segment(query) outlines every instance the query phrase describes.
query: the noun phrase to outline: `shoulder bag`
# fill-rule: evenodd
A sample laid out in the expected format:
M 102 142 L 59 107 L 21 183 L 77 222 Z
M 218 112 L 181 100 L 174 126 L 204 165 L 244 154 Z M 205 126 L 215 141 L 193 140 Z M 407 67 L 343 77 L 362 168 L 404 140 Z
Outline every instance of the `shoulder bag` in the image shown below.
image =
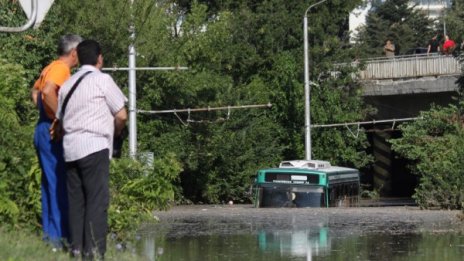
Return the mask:
M 55 118 L 51 125 L 49 129 L 51 140 L 57 141 L 62 139 L 64 132 L 63 134 L 62 120 L 60 121 L 59 119 Z M 78 78 L 78 79 L 71 88 L 69 92 L 66 96 L 63 102 L 63 104 L 61 110 L 61 119 L 63 119 L 66 107 L 70 99 L 76 88 L 85 77 L 93 71 L 88 71 Z

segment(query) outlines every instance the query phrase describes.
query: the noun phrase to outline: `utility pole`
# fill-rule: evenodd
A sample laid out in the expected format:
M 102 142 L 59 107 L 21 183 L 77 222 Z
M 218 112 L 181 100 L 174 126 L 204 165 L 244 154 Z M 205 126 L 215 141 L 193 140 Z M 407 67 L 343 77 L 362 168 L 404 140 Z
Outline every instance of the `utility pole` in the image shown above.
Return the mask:
M 308 34 L 308 29 L 307 14 L 310 9 L 326 1 L 327 0 L 322 0 L 308 7 L 305 12 L 303 21 L 304 27 L 303 25 L 304 35 L 304 75 L 305 97 L 305 155 L 305 160 L 311 160 L 311 132 L 310 109 L 310 88 L 309 69 Z
M 137 138 L 136 99 L 136 61 L 135 38 L 135 30 L 134 13 L 133 6 L 134 0 L 131 0 L 131 25 L 129 26 L 130 38 L 131 42 L 129 46 L 128 64 L 129 70 L 128 78 L 129 92 L 129 150 L 129 154 L 131 158 L 135 158 L 137 151 Z
M 446 0 L 442 2 L 443 4 L 443 33 L 445 37 L 447 35 L 446 24 L 446 10 L 448 6 L 447 3 L 447 1 Z

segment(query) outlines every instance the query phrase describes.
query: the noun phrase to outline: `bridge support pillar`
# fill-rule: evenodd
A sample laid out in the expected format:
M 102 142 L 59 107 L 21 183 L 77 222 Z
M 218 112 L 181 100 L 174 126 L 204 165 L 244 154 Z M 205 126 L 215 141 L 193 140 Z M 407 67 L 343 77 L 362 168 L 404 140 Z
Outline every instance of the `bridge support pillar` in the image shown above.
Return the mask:
M 387 196 L 391 195 L 392 189 L 392 160 L 391 145 L 387 140 L 391 137 L 391 133 L 387 131 L 380 131 L 373 134 L 373 152 L 375 160 L 374 167 L 374 175 L 373 179 L 374 183 L 374 188 L 379 192 L 381 196 Z

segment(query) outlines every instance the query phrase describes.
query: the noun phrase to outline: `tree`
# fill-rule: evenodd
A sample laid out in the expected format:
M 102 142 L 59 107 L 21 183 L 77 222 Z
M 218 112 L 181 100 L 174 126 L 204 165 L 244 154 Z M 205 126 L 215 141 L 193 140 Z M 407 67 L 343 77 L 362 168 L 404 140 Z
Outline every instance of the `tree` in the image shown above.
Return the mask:
M 444 14 L 443 21 L 445 21 L 446 25 L 447 34 L 455 41 L 458 46 L 464 41 L 464 0 L 454 0 L 450 9 L 445 11 Z M 462 51 L 462 47 L 458 49 Z
M 0 56 L 0 76 L 2 80 L 0 83 L 0 101 L 2 105 L 0 109 L 0 127 L 2 130 L 2 135 L 0 135 L 0 220 L 3 224 L 16 226 L 23 225 L 35 225 L 39 223 L 40 211 L 40 171 L 32 144 L 32 140 L 33 123 L 21 121 L 20 115 L 25 113 L 25 109 L 32 110 L 32 105 L 28 103 L 29 91 L 25 75 L 25 70 L 19 65 L 10 63 Z
M 183 164 L 180 183 L 184 196 L 190 200 L 214 203 L 231 200 L 246 200 L 246 191 L 259 167 L 276 165 L 281 159 L 303 158 L 303 104 L 302 15 L 309 4 L 301 2 L 273 0 L 269 1 L 221 1 L 205 5 L 200 1 L 167 2 L 152 9 L 152 1 L 136 1 L 133 7 L 139 15 L 135 16 L 137 57 L 138 66 L 165 66 L 180 65 L 190 67 L 186 72 L 141 72 L 137 74 L 138 87 L 137 92 L 138 108 L 149 110 L 265 103 L 270 102 L 274 105 L 270 111 L 264 110 L 231 112 L 229 120 L 222 122 L 217 119 L 225 118 L 226 112 L 211 112 L 200 114 L 177 114 L 181 119 L 195 121 L 184 126 L 175 115 L 139 115 L 139 151 L 153 151 L 156 158 L 173 151 Z M 347 39 L 343 33 L 346 28 L 347 14 L 359 1 L 332 1 L 310 14 L 311 32 L 312 73 L 314 80 L 325 86 L 331 85 L 332 80 L 319 76 L 330 69 L 334 61 L 347 60 L 354 56 L 347 46 Z M 103 2 L 81 1 L 80 5 L 85 12 L 76 12 L 72 4 L 61 3 L 62 9 L 73 14 L 66 25 L 77 31 L 92 29 L 86 34 L 101 37 L 101 41 L 109 47 L 108 39 L 121 39 L 128 35 L 126 31 L 107 29 L 108 24 L 122 24 L 125 29 L 130 21 L 121 17 L 120 13 L 104 15 L 105 19 L 93 25 L 86 21 L 96 21 L 102 14 L 87 10 L 106 10 L 111 6 L 127 16 L 131 15 L 125 2 L 112 2 L 106 6 Z M 333 89 L 348 95 L 335 96 L 322 106 L 332 106 L 339 116 L 325 117 L 329 119 L 340 120 L 341 115 L 349 111 L 359 112 L 343 119 L 365 117 L 355 91 L 358 87 L 346 72 Z M 328 160 L 358 166 L 365 164 L 357 155 L 363 155 L 363 137 L 354 143 L 348 135 L 340 140 L 341 149 L 354 145 L 353 151 L 341 157 L 332 157 Z M 125 47 L 127 41 L 123 40 L 108 59 L 108 63 L 125 64 Z M 318 150 L 319 143 L 315 142 L 319 155 L 332 155 L 321 152 L 328 150 L 323 142 Z M 332 19 L 326 22 L 322 17 L 328 16 L 330 11 Z M 342 103 L 339 98 L 358 101 Z M 121 75 L 120 82 L 124 82 L 126 77 Z M 318 98 L 313 98 L 316 105 Z M 341 105 L 347 107 L 337 109 Z
M 410 0 L 388 0 L 374 5 L 366 17 L 366 24 L 359 32 L 356 40 L 360 48 L 363 52 L 364 57 L 383 56 L 383 47 L 388 39 L 392 40 L 395 45 L 395 54 L 403 54 L 409 49 L 427 45 L 428 41 L 434 34 L 434 25 L 433 21 L 427 18 L 426 14 L 410 5 Z
M 420 177 L 420 182 L 413 197 L 419 205 L 424 208 L 431 208 L 460 209 L 464 208 L 464 172 L 462 167 L 460 166 L 464 160 L 464 137 L 463 104 L 462 102 L 457 106 L 452 105 L 444 108 L 435 107 L 428 111 L 421 113 L 422 120 L 400 126 L 404 137 L 397 139 L 390 140 L 393 149 L 401 155 L 411 161 L 410 167 L 412 171 Z
M 154 72 L 137 72 L 137 107 L 144 110 L 273 103 L 272 109 L 210 112 L 191 114 L 138 115 L 138 147 L 140 152 L 151 151 L 157 159 L 172 154 L 182 165 L 181 179 L 173 181 L 178 187 L 177 193 L 178 199 L 215 203 L 231 200 L 248 201 L 247 189 L 252 183 L 257 169 L 276 165 L 283 159 L 303 158 L 304 151 L 303 44 L 302 19 L 304 12 L 313 1 L 289 1 L 279 0 L 257 1 L 160 1 L 142 0 L 133 2 L 112 0 L 102 1 L 56 1 L 40 28 L 32 33 L 39 35 L 44 47 L 39 52 L 23 53 L 24 57 L 11 52 L 12 61 L 21 63 L 35 74 L 52 58 L 52 52 L 54 39 L 64 32 L 73 32 L 102 43 L 106 66 L 127 66 L 127 46 L 133 41 L 137 51 L 137 66 L 189 66 L 188 71 Z M 347 15 L 361 0 L 332 0 L 309 12 L 310 30 L 311 80 L 320 86 L 312 89 L 312 123 L 322 123 L 361 120 L 367 113 L 359 97 L 359 85 L 351 76 L 352 68 L 335 68 L 334 63 L 353 60 L 356 52 L 349 48 L 347 29 Z M 314 156 L 340 164 L 359 167 L 368 163 L 364 159 L 365 137 L 361 136 L 356 140 L 347 135 L 348 131 L 341 129 L 328 132 L 314 131 Z M 20 33 L 15 41 L 3 36 L 0 40 L 10 45 L 9 50 L 25 48 Z M 120 72 L 110 72 L 126 93 L 127 74 Z M 136 39 L 130 39 L 129 25 L 135 25 Z M 334 79 L 328 71 L 341 70 L 340 75 Z M 336 137 L 338 142 L 331 144 L 331 136 Z M 37 60 L 27 62 L 31 57 Z
M 94 29 L 88 27 L 86 14 L 80 13 L 80 9 L 75 7 L 76 1 L 68 1 L 60 5 L 56 2 L 39 29 L 18 33 L 0 33 L 1 56 L 0 61 L 0 100 L 3 106 L 0 110 L 0 126 L 3 130 L 0 141 L 0 221 L 6 226 L 11 225 L 15 226 L 24 225 L 38 228 L 40 224 L 40 185 L 41 175 L 37 158 L 32 143 L 33 132 L 38 113 L 32 104 L 30 97 L 30 88 L 40 72 L 41 68 L 55 58 L 56 42 L 61 35 L 72 31 L 93 38 L 92 33 L 99 35 L 105 33 L 107 29 L 103 24 L 97 24 Z M 157 159 L 151 168 L 128 158 L 112 166 L 112 197 L 113 203 L 109 212 L 111 231 L 120 235 L 122 229 L 137 227 L 142 217 L 152 217 L 151 211 L 155 208 L 165 209 L 174 199 L 174 183 L 180 171 L 180 165 L 170 153 Z M 7 1 L 7 8 L 0 11 L 0 24 L 5 25 L 18 24 L 24 18 L 16 1 Z M 116 63 L 125 51 L 124 43 L 110 42 L 115 38 L 109 38 L 103 44 L 109 61 Z M 102 11 L 94 5 L 94 1 L 80 2 L 92 7 L 93 12 L 88 12 L 94 21 L 101 21 Z M 69 15 L 78 20 L 71 23 L 66 22 Z M 108 7 L 109 1 L 100 1 L 99 3 Z M 124 46 L 118 54 L 118 46 Z M 122 10 L 124 5 L 116 5 Z
M 422 208 L 432 208 L 437 207 L 451 209 L 464 209 L 464 186 L 463 171 L 459 166 L 464 159 L 463 141 L 464 137 L 463 111 L 464 107 L 463 97 L 464 83 L 464 74 L 461 74 L 457 82 L 459 88 L 456 105 L 451 105 L 447 107 L 434 107 L 430 110 L 421 113 L 422 120 L 402 126 L 403 137 L 391 141 L 393 149 L 403 156 L 411 161 L 410 167 L 412 171 L 420 177 L 420 182 L 413 196 Z M 463 32 L 464 27 L 459 18 L 463 16 L 462 9 L 462 1 L 453 1 L 453 6 L 445 18 L 451 37 L 462 34 L 455 32 Z M 462 51 L 458 57 L 462 65 L 463 59 Z

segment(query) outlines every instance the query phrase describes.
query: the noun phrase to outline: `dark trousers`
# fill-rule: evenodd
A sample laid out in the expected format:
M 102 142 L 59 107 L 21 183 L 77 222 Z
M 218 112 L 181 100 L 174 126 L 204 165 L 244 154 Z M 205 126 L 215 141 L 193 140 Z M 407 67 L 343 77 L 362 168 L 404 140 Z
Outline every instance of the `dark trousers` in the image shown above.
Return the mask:
M 106 250 L 106 237 L 108 230 L 108 223 L 109 191 L 109 150 L 105 149 L 94 153 L 76 161 L 66 163 L 67 171 L 67 183 L 69 206 L 69 220 L 71 249 L 75 253 L 82 253 L 84 256 L 91 257 L 95 254 L 103 256 Z

